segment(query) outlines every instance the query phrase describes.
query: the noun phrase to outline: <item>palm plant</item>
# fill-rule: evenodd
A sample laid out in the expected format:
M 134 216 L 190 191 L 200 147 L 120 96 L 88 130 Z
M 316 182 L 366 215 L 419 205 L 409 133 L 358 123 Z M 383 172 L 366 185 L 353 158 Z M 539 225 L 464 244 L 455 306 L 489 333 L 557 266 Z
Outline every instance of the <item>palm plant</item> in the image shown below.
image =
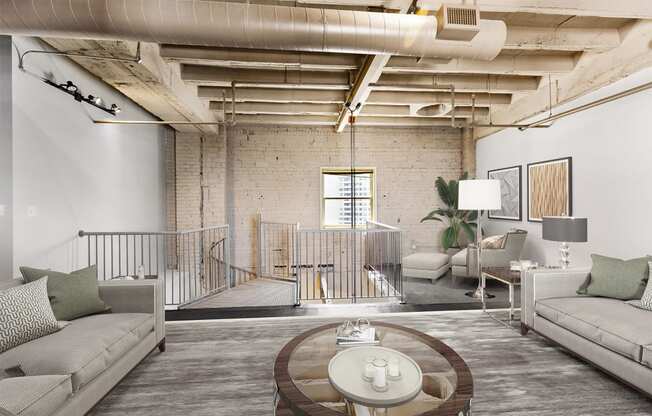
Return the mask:
M 475 237 L 475 232 L 477 225 L 477 211 L 458 210 L 458 197 L 459 180 L 462 180 L 468 179 L 468 173 L 464 172 L 458 180 L 451 180 L 447 183 L 442 177 L 438 177 L 435 182 L 435 186 L 439 196 L 446 208 L 438 208 L 430 212 L 421 222 L 430 221 L 438 221 L 448 225 L 444 230 L 441 236 L 441 246 L 446 250 L 460 247 L 459 240 L 460 235 L 463 231 L 467 236 L 469 240 L 473 241 Z

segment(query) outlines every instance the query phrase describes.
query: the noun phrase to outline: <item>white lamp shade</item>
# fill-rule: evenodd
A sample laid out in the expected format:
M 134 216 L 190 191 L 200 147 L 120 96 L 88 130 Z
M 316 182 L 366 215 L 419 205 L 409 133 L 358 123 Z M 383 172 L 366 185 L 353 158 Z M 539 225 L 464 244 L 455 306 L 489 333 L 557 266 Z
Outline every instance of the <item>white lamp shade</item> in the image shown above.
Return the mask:
M 491 179 L 478 179 L 474 180 L 463 180 L 459 181 L 458 209 L 465 210 L 497 210 L 501 209 L 501 194 L 500 181 Z

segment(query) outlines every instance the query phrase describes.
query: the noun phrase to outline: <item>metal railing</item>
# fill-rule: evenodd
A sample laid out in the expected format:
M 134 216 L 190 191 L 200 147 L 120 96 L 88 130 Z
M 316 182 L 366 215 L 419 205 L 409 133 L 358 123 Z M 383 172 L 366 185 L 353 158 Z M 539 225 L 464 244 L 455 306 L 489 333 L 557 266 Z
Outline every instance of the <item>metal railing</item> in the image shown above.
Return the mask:
M 126 276 L 162 279 L 165 283 L 165 305 L 169 308 L 178 308 L 231 287 L 238 282 L 237 274 L 230 265 L 229 256 L 230 241 L 228 224 L 193 230 L 172 232 L 93 232 L 79 231 L 79 237 L 86 240 L 86 244 L 81 244 L 87 251 L 87 261 L 89 266 L 95 264 L 97 268 L 97 278 L 102 281 Z
M 324 230 L 309 230 L 297 229 L 295 251 L 297 278 L 297 303 L 304 301 L 320 301 L 326 303 L 345 300 L 355 302 L 360 299 L 381 298 L 399 298 L 403 301 L 403 282 L 401 268 L 401 229 L 370 221 L 366 229 Z
M 294 269 L 295 261 L 295 243 L 296 233 L 299 226 L 297 223 L 286 223 L 263 221 L 261 214 L 258 214 L 257 223 L 258 253 L 257 251 L 257 272 L 258 276 L 267 278 L 287 280 L 295 280 L 295 273 Z

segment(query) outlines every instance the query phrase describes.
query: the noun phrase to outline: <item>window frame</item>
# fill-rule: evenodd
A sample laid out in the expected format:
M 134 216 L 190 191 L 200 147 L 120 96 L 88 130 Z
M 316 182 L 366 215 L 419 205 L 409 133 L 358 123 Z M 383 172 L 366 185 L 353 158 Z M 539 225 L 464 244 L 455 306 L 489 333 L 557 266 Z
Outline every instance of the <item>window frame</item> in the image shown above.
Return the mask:
M 351 229 L 351 225 L 329 225 L 325 224 L 325 206 L 327 200 L 351 200 L 351 197 L 325 197 L 324 192 L 325 187 L 324 184 L 326 174 L 349 175 L 353 172 L 350 167 L 322 167 L 320 170 L 320 229 L 325 230 L 336 230 Z M 370 200 L 371 212 L 371 221 L 376 221 L 376 215 L 377 211 L 376 202 L 376 167 L 356 167 L 353 171 L 354 174 L 363 174 L 367 173 L 371 175 L 371 193 L 370 197 L 356 197 L 355 200 Z M 356 229 L 364 229 L 367 224 L 356 224 Z

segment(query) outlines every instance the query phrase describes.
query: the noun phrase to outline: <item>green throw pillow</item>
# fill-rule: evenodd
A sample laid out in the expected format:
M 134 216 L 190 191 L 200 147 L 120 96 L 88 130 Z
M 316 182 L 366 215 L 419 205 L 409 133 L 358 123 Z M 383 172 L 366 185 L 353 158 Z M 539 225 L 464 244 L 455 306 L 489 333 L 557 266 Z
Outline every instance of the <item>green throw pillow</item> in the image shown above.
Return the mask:
M 648 265 L 649 257 L 645 257 L 628 260 L 624 260 L 593 254 L 591 256 L 593 264 L 590 275 L 590 278 L 581 285 L 577 292 L 579 294 L 584 295 L 605 297 L 625 300 L 640 299 L 645 289 L 649 269 Z
M 57 320 L 66 321 L 89 315 L 107 311 L 107 305 L 100 299 L 96 273 L 96 265 L 87 268 L 75 271 L 69 274 L 65 273 L 26 267 L 19 267 L 25 282 L 31 282 L 48 275 L 47 291 L 54 314 Z

